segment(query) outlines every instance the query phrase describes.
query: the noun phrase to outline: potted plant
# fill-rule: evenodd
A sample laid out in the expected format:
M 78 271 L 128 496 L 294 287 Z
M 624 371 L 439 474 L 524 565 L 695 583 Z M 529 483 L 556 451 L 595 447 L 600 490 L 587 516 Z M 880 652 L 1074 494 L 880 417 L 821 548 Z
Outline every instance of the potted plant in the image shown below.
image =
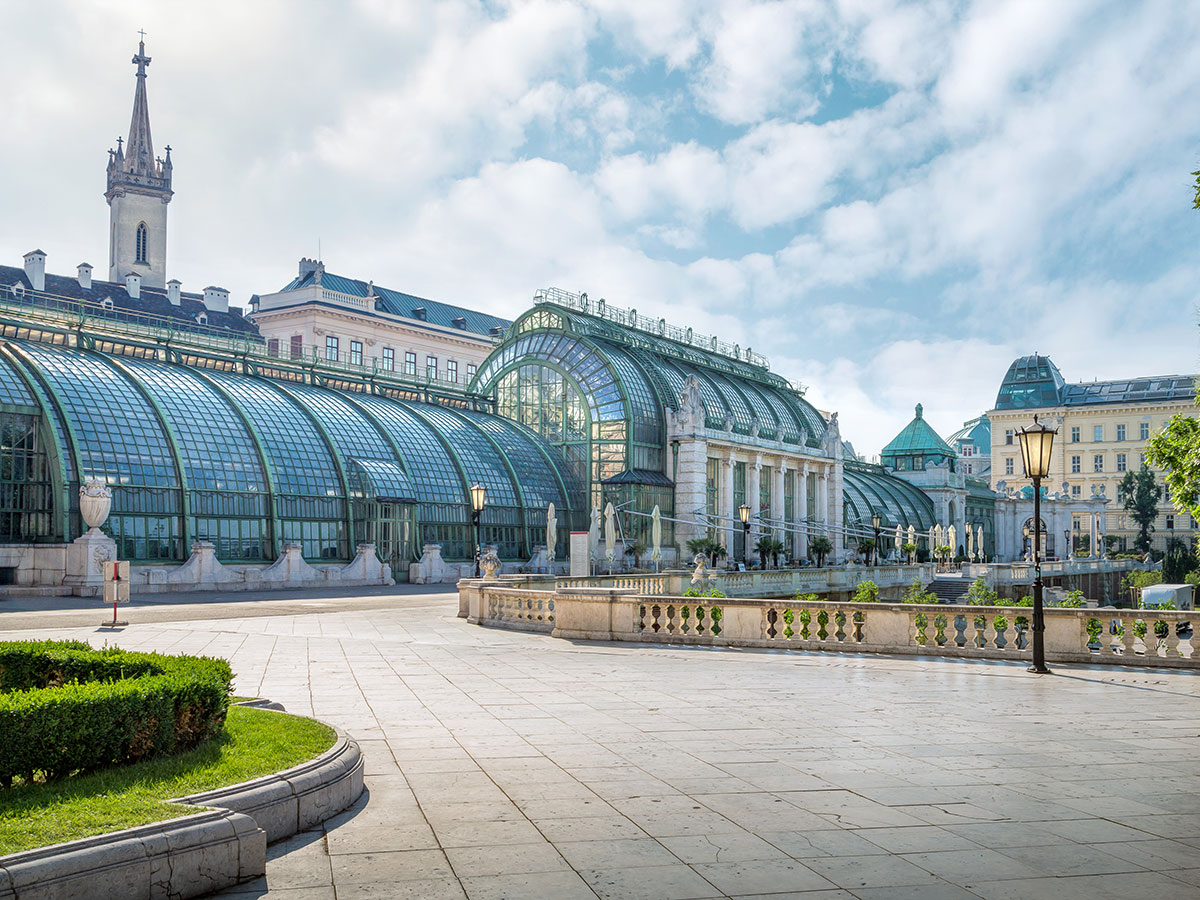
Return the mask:
M 784 550 L 784 544 L 780 541 L 769 535 L 764 535 L 759 538 L 755 545 L 755 549 L 759 554 L 766 569 L 766 562 L 769 558 L 775 568 L 779 568 L 779 556 Z
M 824 536 L 817 536 L 812 539 L 809 544 L 810 552 L 815 556 L 817 566 L 820 567 L 824 565 L 825 559 L 828 553 L 832 551 L 833 547 L 832 541 L 828 538 Z

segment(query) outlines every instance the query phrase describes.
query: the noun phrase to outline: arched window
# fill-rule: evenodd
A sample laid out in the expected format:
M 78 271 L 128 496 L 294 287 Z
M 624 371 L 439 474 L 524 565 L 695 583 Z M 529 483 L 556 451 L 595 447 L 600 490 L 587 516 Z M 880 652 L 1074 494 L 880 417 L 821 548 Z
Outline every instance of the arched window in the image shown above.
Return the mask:
M 137 227 L 136 234 L 136 257 L 135 261 L 138 263 L 147 263 L 148 230 L 145 223 L 141 222 Z

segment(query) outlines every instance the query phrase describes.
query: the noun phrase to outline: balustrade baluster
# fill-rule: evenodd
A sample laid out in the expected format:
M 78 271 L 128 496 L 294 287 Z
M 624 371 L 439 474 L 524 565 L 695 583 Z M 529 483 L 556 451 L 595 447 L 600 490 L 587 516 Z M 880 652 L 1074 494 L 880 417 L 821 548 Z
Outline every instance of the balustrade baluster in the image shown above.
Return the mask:
M 1145 623 L 1145 631 L 1142 639 L 1147 657 L 1158 656 L 1160 640 L 1155 627 L 1157 622 L 1151 617 L 1144 619 Z
M 979 636 L 975 624 L 975 614 L 969 613 L 963 615 L 963 646 L 965 649 L 972 650 L 978 649 Z
M 1180 639 L 1177 632 L 1177 624 L 1174 620 L 1167 622 L 1167 633 L 1163 641 L 1164 647 L 1164 655 L 1169 658 L 1178 658 L 1182 655 L 1180 651 Z
M 984 614 L 984 624 L 982 649 L 997 649 L 997 633 L 995 627 L 995 613 Z
M 1112 636 L 1110 622 L 1110 639 L 1109 643 L 1114 654 L 1119 653 L 1124 656 L 1133 657 L 1136 653 L 1136 643 L 1138 639 L 1136 635 L 1136 619 L 1126 620 L 1122 619 L 1119 626 L 1121 631 L 1120 635 Z
M 676 619 L 677 609 L 673 604 L 666 607 L 666 621 L 665 628 L 668 634 L 676 634 L 679 630 Z

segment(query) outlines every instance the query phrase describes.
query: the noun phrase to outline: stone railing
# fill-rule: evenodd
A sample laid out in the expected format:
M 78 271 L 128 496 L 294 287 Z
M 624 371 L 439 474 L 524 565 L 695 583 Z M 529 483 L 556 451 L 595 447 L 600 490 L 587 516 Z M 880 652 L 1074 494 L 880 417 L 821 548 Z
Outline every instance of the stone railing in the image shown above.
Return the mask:
M 1042 578 L 1100 573 L 1121 572 L 1147 568 L 1148 565 L 1132 559 L 1072 559 L 1041 562 Z M 1018 561 L 1002 563 L 964 563 L 961 569 L 963 576 L 972 580 L 982 577 L 993 587 L 1014 584 L 1032 584 L 1035 577 L 1035 568 L 1031 562 Z
M 894 595 L 898 600 L 900 592 L 915 580 L 927 585 L 934 579 L 934 567 L 932 563 L 914 565 L 852 566 L 812 568 L 758 570 L 743 572 L 715 571 L 706 587 L 742 597 L 778 597 L 803 593 L 850 595 L 861 582 L 868 580 L 874 581 L 884 595 Z M 581 588 L 605 588 L 658 596 L 680 596 L 692 587 L 690 571 L 672 570 L 656 574 L 622 575 L 583 577 L 562 577 L 555 580 L 555 588 L 560 591 Z
M 775 648 L 803 651 L 863 652 L 990 659 L 1030 660 L 1032 610 L 1027 607 L 984 607 L 780 600 L 638 594 L 612 587 L 572 586 L 566 589 L 537 591 L 476 582 L 460 583 L 470 622 L 546 632 L 560 638 Z M 1185 668 L 1200 668 L 1200 658 L 1191 626 L 1198 614 L 1188 611 L 1047 608 L 1046 613 L 1046 654 L 1048 661 Z

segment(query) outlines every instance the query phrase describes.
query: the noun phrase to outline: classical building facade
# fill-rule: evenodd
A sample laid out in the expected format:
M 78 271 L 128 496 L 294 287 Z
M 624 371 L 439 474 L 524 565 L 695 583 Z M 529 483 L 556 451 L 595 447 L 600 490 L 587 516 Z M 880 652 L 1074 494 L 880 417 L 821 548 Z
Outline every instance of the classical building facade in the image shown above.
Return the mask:
M 1119 380 L 1067 383 L 1050 358 L 1034 354 L 1013 361 L 998 391 L 995 407 L 987 413 L 992 433 L 992 483 L 998 488 L 1023 478 L 1017 433 L 1037 416 L 1041 422 L 1057 428 L 1049 481 L 1055 491 L 1080 501 L 1097 497 L 1109 501 L 1102 534 L 1114 539 L 1117 549 L 1131 548 L 1138 528 L 1118 502 L 1118 485 L 1128 471 L 1139 469 L 1145 461 L 1146 442 L 1175 414 L 1195 415 L 1196 384 L 1194 375 L 1146 376 Z M 1191 543 L 1197 535 L 1196 521 L 1172 503 L 1165 486 L 1152 544 L 1161 550 L 1172 537 Z M 1092 524 L 1085 518 L 1070 530 L 1089 535 Z
M 251 302 L 251 315 L 272 354 L 293 359 L 312 358 L 391 373 L 414 381 L 465 387 L 511 323 L 497 316 L 418 297 L 363 281 L 329 273 L 319 260 L 301 259 L 297 276 L 279 292 L 255 296 Z

